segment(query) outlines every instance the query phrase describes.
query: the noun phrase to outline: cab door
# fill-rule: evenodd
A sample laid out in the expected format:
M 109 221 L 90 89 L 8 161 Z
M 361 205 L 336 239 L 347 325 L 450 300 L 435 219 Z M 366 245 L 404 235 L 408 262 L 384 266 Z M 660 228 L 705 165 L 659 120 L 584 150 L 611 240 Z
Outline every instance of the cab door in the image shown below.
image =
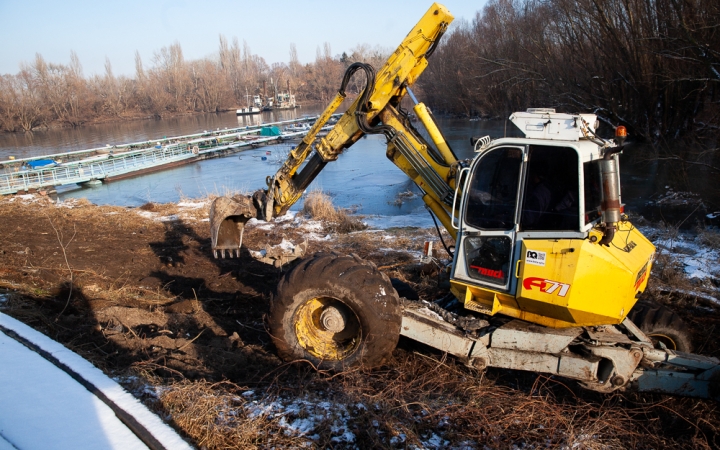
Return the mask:
M 451 275 L 452 279 L 466 284 L 479 285 L 495 291 L 510 292 L 514 287 L 514 278 L 513 250 L 515 245 L 521 192 L 520 187 L 523 181 L 523 163 L 527 151 L 524 146 L 501 146 L 487 151 L 477 159 L 471 167 L 470 175 L 464 189 L 460 210 L 459 230 L 456 248 L 456 256 Z

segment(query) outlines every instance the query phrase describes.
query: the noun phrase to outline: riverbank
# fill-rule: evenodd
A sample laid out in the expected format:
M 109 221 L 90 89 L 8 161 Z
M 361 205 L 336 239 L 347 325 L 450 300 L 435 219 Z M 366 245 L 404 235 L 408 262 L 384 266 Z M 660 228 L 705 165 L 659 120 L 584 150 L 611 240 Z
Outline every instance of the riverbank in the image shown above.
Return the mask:
M 237 260 L 211 258 L 206 200 L 187 200 L 174 204 L 147 204 L 137 208 L 97 206 L 81 199 L 57 203 L 39 195 L 0 198 L 0 219 L 5 229 L 0 238 L 0 309 L 72 349 L 117 380 L 197 446 L 208 448 L 296 447 L 341 448 L 506 448 L 514 446 L 577 448 L 714 448 L 720 444 L 720 415 L 714 402 L 625 392 L 604 397 L 581 389 L 571 381 L 529 373 L 499 370 L 477 371 L 430 349 L 403 339 L 387 365 L 373 371 L 355 370 L 337 374 L 318 372 L 308 365 L 288 365 L 279 360 L 263 324 L 268 304 L 282 271 L 253 259 L 245 250 Z M 255 250 L 286 241 L 308 243 L 308 252 L 331 251 L 354 253 L 376 264 L 386 275 L 407 282 L 423 298 L 432 299 L 443 291 L 443 277 L 418 262 L 423 240 L 437 240 L 434 229 L 377 228 L 346 234 L 335 233 L 333 225 L 290 214 L 272 223 L 252 223 L 245 234 L 244 245 Z M 690 326 L 699 353 L 720 357 L 717 275 L 718 234 L 712 230 L 687 233 L 655 226 L 638 219 L 634 221 L 660 248 L 651 295 L 676 310 Z
M 218 108 L 218 110 L 213 112 L 198 112 L 194 111 L 178 112 L 164 112 L 162 115 L 158 114 L 150 114 L 139 112 L 127 112 L 120 116 L 102 116 L 85 120 L 78 124 L 70 124 L 66 122 L 56 121 L 41 124 L 30 130 L 6 130 L 0 129 L 0 135 L 24 134 L 42 131 L 71 129 L 76 130 L 99 125 L 118 124 L 143 120 L 165 120 L 185 117 L 200 116 L 208 114 L 218 114 L 231 112 L 235 112 L 236 108 Z

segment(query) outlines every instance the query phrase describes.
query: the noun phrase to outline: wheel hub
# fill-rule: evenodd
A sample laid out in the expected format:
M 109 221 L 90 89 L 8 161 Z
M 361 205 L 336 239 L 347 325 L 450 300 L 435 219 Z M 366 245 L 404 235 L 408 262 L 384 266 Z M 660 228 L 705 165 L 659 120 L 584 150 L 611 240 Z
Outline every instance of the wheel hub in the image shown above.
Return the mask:
M 341 361 L 354 353 L 359 346 L 362 339 L 362 330 L 357 316 L 349 305 L 338 299 L 331 297 L 316 297 L 308 300 L 298 308 L 294 318 L 295 335 L 299 345 L 312 355 L 322 360 Z
M 344 312 L 333 306 L 328 306 L 322 311 L 320 318 L 320 322 L 325 329 L 326 330 L 333 333 L 338 333 L 344 330 L 347 322 Z

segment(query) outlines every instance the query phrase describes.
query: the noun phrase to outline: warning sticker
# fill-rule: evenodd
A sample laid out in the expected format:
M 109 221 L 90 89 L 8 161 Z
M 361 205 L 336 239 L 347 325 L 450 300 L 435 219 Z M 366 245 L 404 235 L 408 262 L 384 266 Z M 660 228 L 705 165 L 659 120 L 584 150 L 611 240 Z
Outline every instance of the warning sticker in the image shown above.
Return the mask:
M 540 266 L 545 266 L 546 256 L 546 252 L 531 250 L 527 250 L 525 257 L 525 263 Z

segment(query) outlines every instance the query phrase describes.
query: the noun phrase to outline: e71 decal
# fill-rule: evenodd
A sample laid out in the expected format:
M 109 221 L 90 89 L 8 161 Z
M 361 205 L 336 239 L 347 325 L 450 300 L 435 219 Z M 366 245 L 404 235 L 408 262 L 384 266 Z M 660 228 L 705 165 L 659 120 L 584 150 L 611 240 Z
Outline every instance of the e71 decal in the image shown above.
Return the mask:
M 554 281 L 536 277 L 530 277 L 523 280 L 523 287 L 527 290 L 532 290 L 536 288 L 542 292 L 548 294 L 555 294 L 561 297 L 565 297 L 571 285 Z

